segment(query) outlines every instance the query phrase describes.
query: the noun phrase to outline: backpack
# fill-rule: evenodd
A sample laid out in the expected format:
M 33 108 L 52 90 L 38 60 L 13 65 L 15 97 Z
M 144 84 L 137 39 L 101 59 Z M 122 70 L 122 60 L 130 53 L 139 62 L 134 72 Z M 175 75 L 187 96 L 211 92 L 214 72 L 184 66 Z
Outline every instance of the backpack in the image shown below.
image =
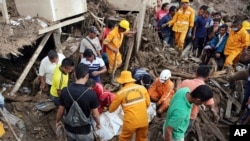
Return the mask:
M 74 100 L 69 91 L 67 87 L 67 89 L 68 93 L 73 102 L 70 108 L 68 113 L 67 114 L 64 119 L 64 123 L 72 127 L 80 127 L 86 125 L 90 124 L 89 123 L 89 118 L 86 117 L 86 116 L 79 105 L 77 101 L 89 90 L 87 89 L 79 96 L 77 100 Z

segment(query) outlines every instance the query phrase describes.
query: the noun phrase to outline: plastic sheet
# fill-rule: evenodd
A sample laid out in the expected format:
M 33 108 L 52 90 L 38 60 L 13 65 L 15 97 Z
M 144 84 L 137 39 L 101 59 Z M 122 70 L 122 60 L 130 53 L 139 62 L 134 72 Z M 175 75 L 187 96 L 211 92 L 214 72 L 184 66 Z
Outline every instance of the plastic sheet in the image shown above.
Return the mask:
M 123 123 L 123 118 L 124 114 L 120 105 L 119 108 L 114 112 L 113 113 L 105 112 L 100 115 L 101 129 L 96 131 L 97 135 L 100 137 L 101 141 L 107 141 L 111 139 L 115 136 L 119 135 L 121 131 Z M 150 105 L 147 110 L 149 119 L 149 122 L 151 122 L 155 116 L 156 114 L 156 104 L 154 103 L 150 103 Z M 93 120 L 93 124 L 95 125 L 95 123 Z

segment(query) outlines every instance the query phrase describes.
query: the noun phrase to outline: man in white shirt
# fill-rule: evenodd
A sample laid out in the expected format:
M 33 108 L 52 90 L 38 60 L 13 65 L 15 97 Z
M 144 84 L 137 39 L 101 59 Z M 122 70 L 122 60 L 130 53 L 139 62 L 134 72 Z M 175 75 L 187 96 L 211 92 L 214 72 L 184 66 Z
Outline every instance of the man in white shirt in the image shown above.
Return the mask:
M 96 57 L 91 49 L 86 49 L 83 54 L 84 58 L 82 58 L 80 63 L 82 63 L 86 65 L 88 65 L 89 69 L 89 78 L 91 78 L 95 80 L 97 82 L 101 82 L 100 77 L 100 75 L 106 72 L 107 72 L 107 70 L 104 62 L 102 58 L 98 57 Z
M 83 56 L 83 53 L 87 48 L 92 50 L 95 56 L 97 56 L 101 58 L 101 52 L 102 48 L 98 37 L 96 36 L 100 34 L 96 27 L 95 26 L 91 26 L 89 29 L 89 35 L 82 39 L 80 46 L 80 56 L 82 60 Z
M 44 58 L 42 60 L 40 64 L 39 71 L 40 87 L 40 89 L 44 90 L 47 86 L 48 87 L 50 91 L 50 89 L 52 82 L 52 77 L 54 70 L 57 65 L 61 64 L 62 60 L 66 57 L 62 54 L 58 53 L 54 50 L 50 50 L 48 53 L 48 55 Z

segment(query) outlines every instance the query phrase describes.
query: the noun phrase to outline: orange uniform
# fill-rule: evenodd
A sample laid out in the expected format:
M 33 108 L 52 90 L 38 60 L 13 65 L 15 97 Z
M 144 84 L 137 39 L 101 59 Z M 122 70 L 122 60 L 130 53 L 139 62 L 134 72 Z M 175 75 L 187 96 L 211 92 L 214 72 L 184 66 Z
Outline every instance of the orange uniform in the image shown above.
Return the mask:
M 165 83 L 161 83 L 159 78 L 158 77 L 150 87 L 148 91 L 149 91 L 150 98 L 153 99 L 151 100 L 157 102 L 158 105 L 160 105 L 159 111 L 163 111 L 167 109 L 174 94 L 174 84 L 169 78 Z
M 107 36 L 104 41 L 104 45 L 108 45 L 108 43 L 110 47 L 116 49 L 120 50 L 118 49 L 120 48 L 124 37 L 124 33 L 120 33 L 118 30 L 118 27 L 115 27 L 112 31 L 111 30 Z M 106 48 L 107 56 L 108 56 L 109 68 L 108 72 L 111 73 L 113 69 L 115 69 L 121 65 L 122 63 L 122 57 L 119 51 L 117 53 L 116 61 L 115 60 L 116 53 L 111 50 L 108 48 Z M 116 63 L 115 65 L 115 61 Z M 116 68 L 113 68 L 114 67 Z
M 199 79 L 190 79 L 192 80 L 186 79 L 188 80 L 184 80 L 180 85 L 179 88 L 189 87 L 188 88 L 190 89 L 190 93 L 191 92 L 196 88 L 201 85 L 203 85 L 206 83 L 203 80 Z M 199 110 L 200 110 L 198 105 L 193 104 L 192 110 L 191 112 L 190 119 L 196 119 L 199 112 Z M 209 106 L 214 104 L 214 99 L 212 98 L 210 99 L 204 103 L 204 105 Z
M 177 48 L 182 48 L 184 47 L 184 43 L 189 27 L 193 27 L 194 25 L 195 16 L 195 12 L 193 8 L 189 7 L 185 10 L 182 8 L 179 9 L 174 16 L 172 20 L 168 22 L 168 26 L 170 27 L 173 26 L 172 30 L 175 32 L 175 44 L 179 47 Z
M 238 32 L 232 31 L 230 32 L 224 51 L 224 55 L 226 56 L 226 60 L 225 61 L 224 66 L 232 65 L 237 62 L 240 56 L 243 49 L 247 49 L 247 48 L 249 44 L 249 37 L 247 31 L 243 28 L 241 28 Z
M 129 83 L 126 83 L 123 88 L 119 90 L 116 94 L 116 95 L 109 108 L 109 112 L 114 112 L 121 104 L 124 114 L 122 131 L 119 137 L 119 141 L 126 141 L 130 140 L 133 134 L 136 133 L 136 141 L 146 141 L 148 128 L 148 122 L 147 107 L 148 107 L 150 103 L 150 99 L 147 91 L 146 88 L 133 82 Z

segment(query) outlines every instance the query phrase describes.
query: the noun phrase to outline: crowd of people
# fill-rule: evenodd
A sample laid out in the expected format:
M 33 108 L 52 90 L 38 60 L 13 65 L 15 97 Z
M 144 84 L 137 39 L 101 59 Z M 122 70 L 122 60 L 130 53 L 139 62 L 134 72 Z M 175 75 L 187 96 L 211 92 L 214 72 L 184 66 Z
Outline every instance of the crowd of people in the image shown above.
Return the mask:
M 162 70 L 159 77 L 154 80 L 148 72 L 143 68 L 138 67 L 130 71 L 122 71 L 120 75 L 116 80 L 122 87 L 117 92 L 113 93 L 104 88 L 102 82 L 101 75 L 108 75 L 122 65 L 122 55 L 119 50 L 122 44 L 124 36 L 134 32 L 130 30 L 128 20 L 122 20 L 117 23 L 110 21 L 100 34 L 95 26 L 89 27 L 88 35 L 82 39 L 80 46 L 80 53 L 78 65 L 74 63 L 73 60 L 53 50 L 49 51 L 48 55 L 41 61 L 39 72 L 41 85 L 40 86 L 41 90 L 49 89 L 48 95 L 57 107 L 56 126 L 64 124 L 68 141 L 78 141 L 83 140 L 90 141 L 94 141 L 93 130 L 101 128 L 100 115 L 103 111 L 113 112 L 120 106 L 122 107 L 124 114 L 122 130 L 119 136 L 120 141 L 129 141 L 134 133 L 136 141 L 146 141 L 149 126 L 148 122 L 147 109 L 151 102 L 156 103 L 157 107 L 156 111 L 159 116 L 164 112 L 168 112 L 163 127 L 163 136 L 166 141 L 184 141 L 185 136 L 188 134 L 200 110 L 199 105 L 203 104 L 209 107 L 214 116 L 215 121 L 219 121 L 219 116 L 214 104 L 213 93 L 210 87 L 204 82 L 208 80 L 210 70 L 207 65 L 209 58 L 214 57 L 218 64 L 219 69 L 232 68 L 238 61 L 242 51 L 246 52 L 249 45 L 249 21 L 240 19 L 236 19 L 230 26 L 223 21 L 220 12 L 213 13 L 211 8 L 204 5 L 196 12 L 189 4 L 189 0 L 181 0 L 179 7 L 172 6 L 168 3 L 161 4 L 161 0 L 157 0 L 157 5 L 153 10 L 155 19 L 153 24 L 163 44 L 176 49 L 180 55 L 188 42 L 193 43 L 193 55 L 202 59 L 203 63 L 197 69 L 194 79 L 188 79 L 181 82 L 180 86 L 176 86 L 171 80 L 171 71 L 167 69 Z M 248 107 L 250 110 L 250 101 L 248 100 L 249 82 L 247 87 L 243 107 Z M 69 84 L 69 75 L 72 71 L 74 75 L 73 82 Z M 96 127 L 92 125 L 92 119 L 95 119 Z M 249 111 L 246 111 L 244 118 L 249 115 Z M 78 115 L 73 115 L 75 109 Z M 65 119 L 71 116 L 67 114 L 72 114 L 70 119 Z M 237 80 L 232 77 L 231 80 Z M 76 123 L 82 123 L 77 126 Z M 243 79 L 247 79 L 248 75 Z

